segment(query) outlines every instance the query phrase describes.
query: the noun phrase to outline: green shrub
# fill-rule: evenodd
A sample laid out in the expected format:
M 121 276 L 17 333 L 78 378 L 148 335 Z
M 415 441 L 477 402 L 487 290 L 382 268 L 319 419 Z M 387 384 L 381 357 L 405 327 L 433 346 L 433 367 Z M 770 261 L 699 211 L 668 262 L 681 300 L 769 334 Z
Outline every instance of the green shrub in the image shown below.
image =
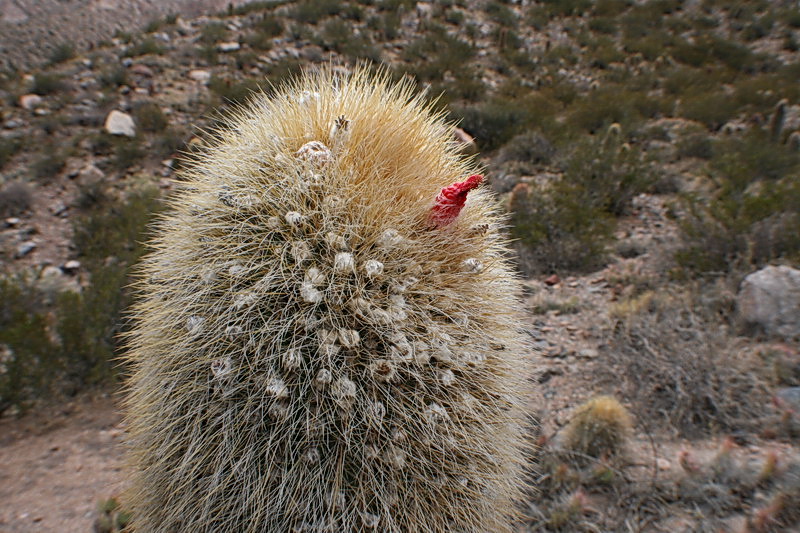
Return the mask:
M 342 7 L 340 0 L 300 0 L 293 8 L 288 15 L 298 22 L 305 24 L 316 24 L 321 20 L 326 17 L 338 14 Z
M 156 103 L 150 102 L 140 102 L 133 107 L 133 114 L 137 127 L 146 132 L 161 132 L 168 126 L 168 119 L 161 109 Z
M 37 290 L 31 281 L 21 276 L 14 277 L 2 276 L 0 280 L 0 413 L 11 407 L 24 407 L 29 400 L 50 391 L 48 385 L 60 377 L 62 366 L 56 356 L 57 351 L 49 333 L 43 294 Z
M 353 30 L 352 25 L 348 22 L 339 18 L 334 18 L 325 23 L 316 41 L 320 45 L 324 48 L 334 50 L 338 53 L 348 56 L 354 59 L 369 59 L 376 62 L 380 61 L 380 51 L 369 43 L 364 34 L 357 36 L 353 35 Z
M 155 38 L 151 37 L 147 37 L 138 41 L 132 46 L 127 47 L 122 55 L 125 57 L 136 57 L 144 55 L 159 55 L 163 54 L 165 50 L 163 46 L 157 42 Z
M 66 163 L 66 155 L 61 151 L 51 146 L 47 151 L 32 163 L 30 167 L 30 171 L 33 178 L 39 181 L 49 182 L 63 169 Z
M 219 22 L 212 22 L 207 24 L 206 24 L 201 28 L 199 42 L 209 45 L 213 45 L 226 39 L 228 35 L 228 30 L 226 24 Z
M 74 45 L 67 42 L 56 45 L 56 46 L 49 55 L 48 59 L 50 64 L 53 65 L 65 62 L 75 57 L 76 53 Z
M 30 186 L 26 183 L 18 181 L 7 183 L 0 190 L 0 218 L 17 216 L 27 211 L 33 203 L 33 197 Z
M 565 180 L 582 192 L 582 199 L 588 208 L 599 210 L 612 216 L 621 216 L 628 211 L 632 199 L 641 193 L 648 192 L 658 179 L 658 175 L 654 167 L 647 162 L 639 150 L 621 142 L 621 132 L 615 131 L 620 125 L 611 126 L 604 137 L 592 137 L 577 142 L 575 148 L 569 155 L 564 163 Z
M 213 76 L 209 83 L 209 89 L 221 99 L 224 104 L 231 105 L 240 105 L 247 101 L 252 92 L 259 89 L 258 83 L 254 80 L 245 80 L 240 82 L 235 80 Z
M 67 86 L 61 75 L 50 73 L 37 73 L 34 76 L 31 88 L 32 93 L 43 96 L 53 94 L 65 90 Z
M 455 72 L 463 68 L 471 59 L 474 53 L 472 45 L 443 31 L 434 30 L 416 39 L 407 46 L 403 54 L 403 59 L 411 63 L 411 67 L 420 79 L 425 81 L 440 80 L 446 72 Z
M 119 171 L 124 171 L 136 164 L 146 157 L 146 153 L 137 138 L 120 138 L 115 141 L 114 153 L 114 157 L 112 162 L 113 168 Z
M 512 27 L 516 25 L 518 21 L 518 16 L 512 9 L 502 3 L 495 0 L 488 0 L 483 6 L 484 12 L 489 16 L 491 20 L 503 27 Z
M 684 201 L 685 216 L 680 219 L 683 245 L 675 255 L 684 274 L 726 273 L 762 265 L 779 258 L 800 259 L 800 186 L 795 177 L 798 170 L 797 154 L 790 154 L 783 145 L 768 144 L 765 133 L 761 132 L 744 139 L 721 140 L 715 145 L 711 168 L 717 186 L 708 200 L 689 196 Z
M 102 88 L 115 89 L 120 86 L 130 84 L 127 75 L 127 70 L 121 65 L 115 64 L 110 66 L 103 68 L 98 75 L 98 80 Z
M 0 170 L 10 161 L 12 157 L 20 151 L 23 146 L 22 138 L 19 136 L 0 137 Z
M 605 262 L 606 248 L 612 239 L 613 221 L 605 212 L 595 207 L 584 189 L 562 179 L 553 183 L 531 187 L 521 183 L 512 191 L 510 201 L 512 236 L 519 240 L 521 268 L 528 275 L 567 269 L 581 271 L 597 268 Z

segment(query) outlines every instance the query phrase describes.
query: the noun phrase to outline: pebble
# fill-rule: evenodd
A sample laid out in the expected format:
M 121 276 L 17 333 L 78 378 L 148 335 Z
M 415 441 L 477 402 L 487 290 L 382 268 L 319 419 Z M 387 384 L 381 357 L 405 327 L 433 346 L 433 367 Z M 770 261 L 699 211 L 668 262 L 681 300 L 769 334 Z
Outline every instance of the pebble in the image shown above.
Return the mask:
M 576 355 L 580 358 L 587 359 L 593 359 L 598 358 L 599 354 L 598 350 L 591 348 L 587 348 L 580 350 Z
M 222 42 L 224 43 L 219 43 L 217 47 L 218 51 L 225 53 L 230 52 L 234 52 L 240 50 L 241 46 L 239 42 Z
M 27 110 L 32 110 L 43 103 L 43 100 L 41 96 L 34 94 L 26 94 L 19 97 L 19 105 L 23 108 Z
M 189 78 L 193 80 L 201 83 L 206 84 L 210 81 L 211 77 L 211 72 L 204 70 L 191 70 L 188 75 Z
M 77 272 L 81 267 L 81 263 L 77 260 L 70 260 L 65 263 L 61 268 L 62 272 L 69 274 L 73 274 Z
M 15 257 L 19 259 L 20 258 L 24 257 L 29 254 L 35 250 L 37 246 L 36 242 L 32 241 L 27 241 L 20 244 L 17 248 Z
M 5 219 L 4 223 L 5 227 L 9 228 L 13 228 L 17 226 L 21 223 L 20 219 L 16 217 L 10 217 Z

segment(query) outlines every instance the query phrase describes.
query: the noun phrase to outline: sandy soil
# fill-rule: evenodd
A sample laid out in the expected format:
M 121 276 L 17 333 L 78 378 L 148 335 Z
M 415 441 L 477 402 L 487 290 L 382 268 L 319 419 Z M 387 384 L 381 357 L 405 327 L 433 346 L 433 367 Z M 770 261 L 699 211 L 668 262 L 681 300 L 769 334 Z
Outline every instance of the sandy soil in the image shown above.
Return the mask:
M 120 417 L 113 398 L 106 394 L 96 394 L 27 415 L 20 419 L 0 419 L 0 531 L 4 533 L 34 533 L 38 532 L 87 533 L 91 530 L 98 500 L 118 493 L 122 485 L 122 461 Z

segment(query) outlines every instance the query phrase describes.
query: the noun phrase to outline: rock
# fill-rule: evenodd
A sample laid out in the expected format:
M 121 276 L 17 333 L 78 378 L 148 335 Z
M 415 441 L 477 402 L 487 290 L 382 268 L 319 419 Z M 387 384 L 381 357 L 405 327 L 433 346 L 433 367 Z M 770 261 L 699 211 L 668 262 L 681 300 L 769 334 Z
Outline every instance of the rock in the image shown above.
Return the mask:
M 128 70 L 133 74 L 145 77 L 153 77 L 154 73 L 149 67 L 143 64 L 139 63 L 140 64 L 135 64 Z
M 15 256 L 16 259 L 22 258 L 26 256 L 36 249 L 37 245 L 35 241 L 27 241 L 20 244 L 17 248 Z
M 25 124 L 21 121 L 16 119 L 9 119 L 3 123 L 3 127 L 10 130 L 18 128 L 24 125 Z
M 188 77 L 193 80 L 201 83 L 206 84 L 210 81 L 211 77 L 211 73 L 209 71 L 196 69 L 189 72 Z
M 598 358 L 599 354 L 598 350 L 591 348 L 580 349 L 576 354 L 578 358 L 587 359 L 593 359 Z
M 61 268 L 62 271 L 67 274 L 73 274 L 77 273 L 81 266 L 80 262 L 76 260 L 70 260 L 65 263 Z
M 122 135 L 130 137 L 134 137 L 136 134 L 136 128 L 132 117 L 126 113 L 116 110 L 112 110 L 106 118 L 104 129 L 109 133 L 115 135 Z
M 774 336 L 789 340 L 800 338 L 800 270 L 785 266 L 769 266 L 750 274 L 743 280 L 737 299 L 737 305 L 740 318 L 745 324 L 757 327 L 770 336 Z
M 238 51 L 241 47 L 240 43 L 236 42 L 225 42 L 217 44 L 218 51 L 225 53 Z
M 478 153 L 478 148 L 472 136 L 460 128 L 455 128 L 453 131 L 453 139 L 458 146 L 461 152 L 466 155 L 473 155 Z
M 76 175 L 77 179 L 82 185 L 89 184 L 93 184 L 103 180 L 105 176 L 104 172 L 94 165 L 90 163 L 81 168 Z
M 27 110 L 32 110 L 43 103 L 43 99 L 41 96 L 34 94 L 26 94 L 19 97 L 19 105 L 23 108 Z
M 551 276 L 547 277 L 544 281 L 545 284 L 549 286 L 553 286 L 559 284 L 561 281 L 560 277 L 556 274 L 552 274 Z
M 15 227 L 19 225 L 21 221 L 19 218 L 15 217 L 10 217 L 5 219 L 4 223 L 5 227 L 11 228 Z
M 774 398 L 774 402 L 778 407 L 791 410 L 795 413 L 800 414 L 800 387 L 787 387 L 776 390 Z

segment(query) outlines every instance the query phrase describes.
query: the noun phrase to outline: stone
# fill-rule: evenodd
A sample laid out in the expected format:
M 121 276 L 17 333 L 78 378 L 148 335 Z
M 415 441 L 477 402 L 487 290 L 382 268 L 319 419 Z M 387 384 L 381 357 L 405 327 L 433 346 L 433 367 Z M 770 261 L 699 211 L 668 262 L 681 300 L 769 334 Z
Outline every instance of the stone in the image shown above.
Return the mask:
M 41 96 L 34 94 L 26 94 L 19 97 L 19 105 L 23 108 L 27 110 L 34 110 L 38 106 L 39 106 L 43 103 L 43 99 Z
M 105 178 L 104 172 L 95 165 L 90 163 L 82 167 L 77 173 L 76 177 L 79 182 L 84 185 L 97 183 L 101 181 Z
M 560 283 L 561 281 L 560 277 L 556 274 L 552 274 L 544 280 L 544 283 L 549 286 L 554 286 Z
M 112 110 L 107 117 L 105 123 L 104 127 L 107 132 L 114 135 L 122 135 L 130 137 L 134 137 L 136 134 L 136 128 L 132 117 L 126 113 L 116 110 Z
M 234 52 L 238 51 L 241 47 L 240 43 L 236 42 L 224 42 L 218 44 L 217 47 L 218 51 L 225 53 Z
M 140 63 L 130 66 L 132 67 L 128 70 L 133 74 L 145 77 L 153 77 L 154 73 L 148 66 Z
M 756 327 L 768 335 L 788 340 L 800 339 L 800 270 L 783 266 L 769 266 L 750 274 L 743 280 L 737 299 L 737 305 L 740 318 L 744 324 Z
M 81 268 L 81 263 L 77 260 L 70 260 L 65 263 L 61 268 L 62 271 L 67 274 L 75 274 Z
M 189 72 L 188 77 L 193 80 L 201 83 L 206 84 L 210 81 L 211 77 L 211 73 L 206 70 L 195 69 Z
M 35 250 L 37 246 L 37 243 L 33 241 L 27 241 L 20 244 L 17 248 L 15 256 L 17 259 L 22 258 L 26 256 Z
M 791 410 L 795 413 L 800 413 L 800 387 L 794 386 L 796 387 L 787 387 L 779 389 L 775 392 L 774 398 L 774 402 L 779 408 Z

